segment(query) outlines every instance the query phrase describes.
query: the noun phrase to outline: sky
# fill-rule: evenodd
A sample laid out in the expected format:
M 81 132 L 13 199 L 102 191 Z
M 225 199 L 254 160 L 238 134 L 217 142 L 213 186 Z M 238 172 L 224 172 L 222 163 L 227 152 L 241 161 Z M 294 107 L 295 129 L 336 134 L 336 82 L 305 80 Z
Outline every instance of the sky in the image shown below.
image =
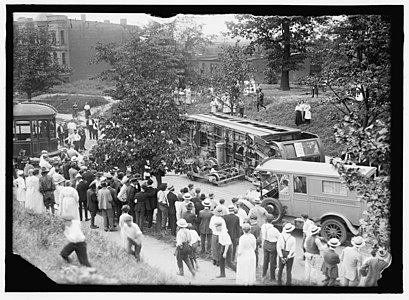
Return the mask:
M 141 13 L 129 14 L 119 14 L 97 13 L 94 14 L 90 13 L 86 13 L 86 20 L 91 21 L 98 21 L 102 22 L 105 20 L 110 20 L 110 23 L 114 23 L 119 24 L 121 19 L 126 18 L 129 25 L 146 25 L 151 19 L 155 20 L 159 22 L 166 22 L 173 21 L 174 18 L 164 19 L 159 18 L 150 16 L 146 14 Z M 228 15 L 210 15 L 196 16 L 197 22 L 204 25 L 203 28 L 203 32 L 208 35 L 213 34 L 221 35 L 220 34 L 221 31 L 227 31 L 227 28 L 225 24 L 226 21 L 233 21 L 234 19 L 233 14 Z M 35 19 L 39 13 L 14 13 L 14 20 L 16 20 L 20 17 L 26 17 Z M 74 19 L 81 20 L 81 13 L 52 13 L 58 15 L 66 15 L 70 19 Z

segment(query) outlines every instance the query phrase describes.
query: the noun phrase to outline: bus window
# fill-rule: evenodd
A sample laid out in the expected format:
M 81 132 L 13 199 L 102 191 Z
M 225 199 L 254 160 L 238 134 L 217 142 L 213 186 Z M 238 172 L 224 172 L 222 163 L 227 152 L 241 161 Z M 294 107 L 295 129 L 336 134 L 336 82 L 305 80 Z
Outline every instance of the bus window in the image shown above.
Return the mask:
M 279 179 L 280 177 L 280 181 L 279 183 L 280 189 L 279 193 L 284 195 L 288 195 L 289 193 L 289 180 L 288 175 L 282 174 L 284 175 L 278 174 Z
M 303 147 L 303 151 L 305 156 L 320 154 L 318 147 L 318 145 L 316 141 L 304 141 L 306 142 L 301 142 Z
M 277 198 L 278 194 L 278 184 L 279 180 L 277 176 L 275 174 L 271 175 L 270 173 L 262 174 L 261 172 L 260 177 L 261 186 L 263 190 L 263 194 L 264 194 L 268 197 L 272 197 Z
M 294 191 L 295 193 L 299 193 L 306 194 L 307 192 L 306 177 L 302 176 L 294 176 Z
M 286 144 L 288 145 L 284 145 L 286 154 L 287 154 L 287 158 L 290 159 L 298 157 L 296 155 L 296 153 L 294 147 L 294 145 L 292 144 Z
M 341 182 L 327 181 L 323 180 L 322 183 L 322 193 L 327 194 L 331 194 L 338 195 L 347 196 L 347 187 L 343 184 L 339 183 Z

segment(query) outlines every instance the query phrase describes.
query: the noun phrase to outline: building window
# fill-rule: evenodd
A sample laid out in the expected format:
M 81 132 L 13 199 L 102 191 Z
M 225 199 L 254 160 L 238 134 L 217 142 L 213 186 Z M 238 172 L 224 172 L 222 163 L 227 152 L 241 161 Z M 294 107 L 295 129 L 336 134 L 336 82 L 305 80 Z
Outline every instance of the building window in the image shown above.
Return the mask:
M 66 54 L 64 53 L 62 53 L 62 64 L 65 65 L 66 65 Z
M 56 32 L 55 31 L 51 31 L 50 33 L 52 44 L 54 44 L 55 46 L 56 42 Z
M 339 182 L 327 181 L 322 181 L 322 192 L 326 194 L 333 194 L 338 195 L 347 196 L 347 187 Z
M 63 45 L 65 44 L 64 34 L 64 30 L 61 30 L 60 33 L 60 44 Z

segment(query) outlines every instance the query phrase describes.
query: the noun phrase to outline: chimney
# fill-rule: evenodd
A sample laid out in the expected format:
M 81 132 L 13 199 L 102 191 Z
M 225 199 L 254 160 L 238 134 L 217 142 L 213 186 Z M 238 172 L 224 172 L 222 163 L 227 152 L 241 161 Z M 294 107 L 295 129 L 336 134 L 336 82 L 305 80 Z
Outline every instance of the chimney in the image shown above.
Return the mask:
M 110 21 L 108 20 L 104 20 L 104 23 L 110 23 Z
M 120 19 L 120 25 L 126 26 L 127 24 L 127 19 L 126 18 L 124 19 Z
M 81 14 L 81 21 L 85 22 L 86 20 L 86 15 L 85 14 Z

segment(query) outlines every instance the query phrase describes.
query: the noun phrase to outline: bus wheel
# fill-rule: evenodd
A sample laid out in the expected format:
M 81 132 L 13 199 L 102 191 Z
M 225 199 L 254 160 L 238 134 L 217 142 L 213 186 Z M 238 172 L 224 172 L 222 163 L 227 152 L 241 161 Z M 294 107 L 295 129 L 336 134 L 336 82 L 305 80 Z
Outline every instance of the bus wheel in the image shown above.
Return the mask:
M 332 218 L 330 218 L 321 223 L 321 228 L 322 226 L 321 232 L 322 236 L 328 241 L 332 238 L 337 238 L 340 242 L 341 244 L 345 242 L 347 238 L 347 230 L 345 226 L 340 220 Z
M 271 198 L 266 198 L 262 201 L 261 206 L 264 207 L 267 211 L 268 213 L 273 215 L 274 219 L 273 218 L 273 223 L 279 222 L 283 217 L 284 213 L 284 210 L 282 205 L 277 199 Z

